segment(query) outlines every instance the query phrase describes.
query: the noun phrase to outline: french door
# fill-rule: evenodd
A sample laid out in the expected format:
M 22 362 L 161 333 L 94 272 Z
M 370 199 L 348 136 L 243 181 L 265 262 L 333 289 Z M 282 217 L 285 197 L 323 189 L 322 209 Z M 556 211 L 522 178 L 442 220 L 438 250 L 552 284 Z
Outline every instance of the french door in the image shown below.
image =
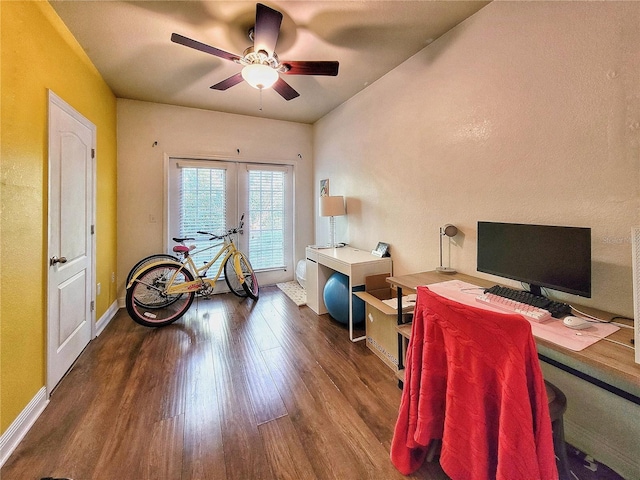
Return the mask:
M 293 166 L 281 165 L 178 158 L 170 158 L 168 163 L 167 218 L 166 244 L 169 251 L 173 245 L 172 237 L 195 237 L 197 248 L 194 260 L 198 265 L 210 260 L 218 249 L 213 249 L 197 254 L 207 244 L 208 237 L 198 234 L 198 230 L 220 234 L 237 225 L 241 216 L 245 215 L 243 231 L 237 238 L 237 247 L 248 255 L 261 286 L 291 280 L 293 268 Z M 224 290 L 224 282 L 218 282 L 218 290 Z M 217 270 L 218 264 L 209 271 L 213 276 Z

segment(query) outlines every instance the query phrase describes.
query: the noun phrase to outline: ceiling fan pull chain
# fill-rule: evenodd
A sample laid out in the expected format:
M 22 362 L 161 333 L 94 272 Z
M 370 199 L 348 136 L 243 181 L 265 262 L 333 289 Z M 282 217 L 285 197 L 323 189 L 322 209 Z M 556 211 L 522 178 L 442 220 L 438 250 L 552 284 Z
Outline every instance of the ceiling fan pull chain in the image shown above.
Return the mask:
M 259 93 L 260 97 L 259 104 L 259 110 L 261 111 L 263 110 L 262 105 L 262 96 L 263 88 L 259 88 Z

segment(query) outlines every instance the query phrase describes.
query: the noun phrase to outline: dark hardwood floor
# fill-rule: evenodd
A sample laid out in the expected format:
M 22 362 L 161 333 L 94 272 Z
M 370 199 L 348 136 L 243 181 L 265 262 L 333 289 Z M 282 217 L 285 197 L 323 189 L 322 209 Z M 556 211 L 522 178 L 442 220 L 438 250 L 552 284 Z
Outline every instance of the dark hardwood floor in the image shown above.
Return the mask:
M 196 301 L 185 317 L 169 327 L 151 329 L 136 325 L 122 308 L 103 333 L 91 343 L 53 393 L 49 405 L 0 471 L 1 480 L 27 480 L 50 476 L 84 480 L 319 479 L 404 479 L 389 461 L 389 449 L 401 394 L 392 371 L 367 349 L 364 342 L 350 343 L 347 329 L 325 315 L 317 316 L 307 307 L 298 307 L 276 287 L 265 287 L 257 303 L 228 294 Z M 426 464 L 410 479 L 447 479 L 437 463 Z

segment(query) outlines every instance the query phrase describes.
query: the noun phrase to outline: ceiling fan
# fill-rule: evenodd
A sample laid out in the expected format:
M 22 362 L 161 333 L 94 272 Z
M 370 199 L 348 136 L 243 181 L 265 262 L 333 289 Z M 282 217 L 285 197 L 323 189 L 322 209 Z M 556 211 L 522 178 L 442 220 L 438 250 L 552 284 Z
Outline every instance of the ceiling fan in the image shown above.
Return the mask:
M 336 76 L 338 72 L 339 63 L 335 61 L 280 61 L 275 51 L 283 15 L 279 12 L 265 5 L 258 3 L 256 7 L 256 19 L 254 28 L 249 31 L 249 38 L 254 42 L 253 46 L 248 47 L 241 56 L 210 46 L 175 33 L 170 38 L 174 42 L 224 59 L 233 61 L 243 66 L 242 71 L 210 87 L 216 90 L 226 90 L 244 80 L 252 86 L 260 90 L 271 87 L 287 101 L 299 96 L 298 92 L 293 89 L 279 74 L 296 75 L 313 75 Z

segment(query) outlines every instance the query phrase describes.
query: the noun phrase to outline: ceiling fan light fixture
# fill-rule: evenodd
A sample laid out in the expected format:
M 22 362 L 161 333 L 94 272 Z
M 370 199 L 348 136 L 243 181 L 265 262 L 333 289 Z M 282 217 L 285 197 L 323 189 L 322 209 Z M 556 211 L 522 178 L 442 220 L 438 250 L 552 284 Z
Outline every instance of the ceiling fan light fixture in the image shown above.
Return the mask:
M 244 80 L 255 89 L 263 89 L 272 87 L 274 83 L 278 80 L 279 76 L 278 72 L 270 66 L 262 64 L 250 64 L 243 68 L 241 73 Z

